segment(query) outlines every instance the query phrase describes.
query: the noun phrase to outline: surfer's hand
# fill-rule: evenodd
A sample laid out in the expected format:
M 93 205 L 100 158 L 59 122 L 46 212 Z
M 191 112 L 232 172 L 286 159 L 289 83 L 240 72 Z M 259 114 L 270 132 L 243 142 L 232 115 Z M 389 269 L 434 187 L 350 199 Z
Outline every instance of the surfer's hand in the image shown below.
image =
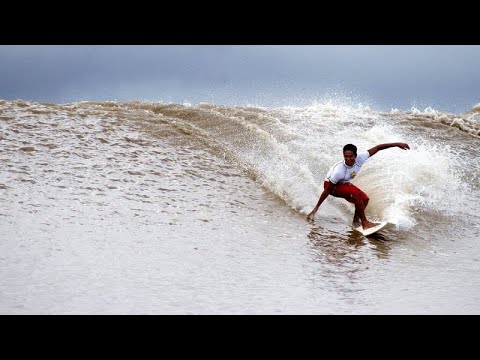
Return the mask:
M 400 143 L 399 142 L 398 147 L 405 150 L 410 149 L 409 145 L 406 143 Z
M 313 210 L 307 215 L 307 220 L 309 221 L 313 221 L 313 218 L 316 212 L 317 211 Z

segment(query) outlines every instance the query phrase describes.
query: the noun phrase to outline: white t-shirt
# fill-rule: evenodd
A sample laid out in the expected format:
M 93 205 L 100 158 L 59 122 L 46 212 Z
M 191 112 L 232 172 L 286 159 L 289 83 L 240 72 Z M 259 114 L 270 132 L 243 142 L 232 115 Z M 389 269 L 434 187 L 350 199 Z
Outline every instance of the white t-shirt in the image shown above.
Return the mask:
M 325 181 L 329 181 L 334 184 L 341 183 L 347 183 L 357 175 L 361 167 L 370 156 L 369 152 L 365 151 L 357 155 L 357 157 L 354 165 L 350 167 L 346 165 L 344 160 L 336 163 L 332 167 L 328 172 L 326 176 Z

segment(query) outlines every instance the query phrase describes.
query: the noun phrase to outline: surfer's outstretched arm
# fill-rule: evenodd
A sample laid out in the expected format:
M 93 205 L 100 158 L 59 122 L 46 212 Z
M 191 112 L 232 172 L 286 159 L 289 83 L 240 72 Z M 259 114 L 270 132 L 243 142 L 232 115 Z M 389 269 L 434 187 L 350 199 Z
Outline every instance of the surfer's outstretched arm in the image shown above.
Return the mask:
M 312 211 L 307 215 L 307 220 L 311 221 L 318 210 L 320 206 L 327 197 L 329 196 L 335 185 L 334 183 L 328 182 L 326 187 L 324 189 L 316 205 Z
M 410 149 L 409 145 L 406 143 L 402 143 L 398 142 L 396 143 L 386 143 L 377 145 L 374 147 L 368 150 L 368 151 L 370 155 L 371 156 L 375 155 L 378 151 L 393 147 L 398 147 L 405 150 Z

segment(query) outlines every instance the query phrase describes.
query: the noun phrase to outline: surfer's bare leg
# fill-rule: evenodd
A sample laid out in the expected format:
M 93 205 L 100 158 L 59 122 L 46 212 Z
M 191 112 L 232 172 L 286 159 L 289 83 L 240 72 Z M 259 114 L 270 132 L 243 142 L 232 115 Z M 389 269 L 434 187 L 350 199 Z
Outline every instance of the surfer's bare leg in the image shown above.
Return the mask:
M 353 219 L 353 223 L 352 221 L 354 227 L 359 227 L 361 225 L 361 221 L 359 216 L 357 210 L 355 210 L 355 214 Z
M 366 217 L 365 213 L 365 209 L 368 204 L 368 200 L 364 201 L 361 197 L 362 196 L 355 196 L 353 198 L 355 206 L 355 212 L 353 222 L 358 224 L 361 223 L 364 230 L 365 229 L 366 229 L 379 225 L 378 223 L 373 223 L 369 221 Z
M 358 227 L 361 225 L 362 225 L 361 219 L 358 209 L 357 211 L 357 207 L 355 207 L 355 211 L 353 219 L 353 225 L 354 227 Z M 370 199 L 367 199 L 363 201 L 364 206 L 364 210 L 365 210 L 368 204 L 369 200 Z
M 353 219 L 353 225 L 354 227 L 358 227 L 362 224 L 361 223 L 360 217 L 356 208 L 355 207 L 355 211 Z

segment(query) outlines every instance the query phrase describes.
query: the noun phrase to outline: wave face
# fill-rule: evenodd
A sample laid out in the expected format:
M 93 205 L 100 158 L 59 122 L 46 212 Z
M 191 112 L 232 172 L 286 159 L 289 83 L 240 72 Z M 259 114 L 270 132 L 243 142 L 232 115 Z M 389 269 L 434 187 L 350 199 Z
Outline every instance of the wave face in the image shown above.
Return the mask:
M 58 260 L 58 266 L 69 260 L 72 265 L 82 252 L 104 254 L 122 249 L 131 254 L 127 239 L 132 238 L 143 244 L 144 253 L 134 262 L 157 266 L 159 252 L 165 265 L 161 270 L 185 285 L 185 289 L 171 294 L 183 308 L 176 308 L 175 302 L 164 303 L 159 312 L 186 313 L 181 309 L 194 308 L 193 312 L 208 312 L 208 301 L 200 308 L 185 302 L 190 276 L 204 266 L 191 263 L 188 271 L 169 273 L 190 249 L 219 251 L 204 271 L 212 271 L 204 277 L 218 276 L 218 262 L 242 243 L 235 256 L 251 262 L 251 253 L 265 252 L 268 267 L 262 270 L 273 279 L 283 273 L 287 284 L 293 273 L 298 275 L 290 285 L 295 288 L 302 265 L 292 268 L 277 260 L 292 250 L 279 240 L 285 237 L 292 241 L 305 231 L 305 216 L 315 205 L 323 188 L 323 180 L 329 168 L 342 158 L 342 147 L 351 142 L 362 151 L 380 143 L 407 142 L 412 149 L 408 151 L 394 148 L 381 151 L 366 162 L 354 183 L 370 196 L 367 216 L 374 220 L 387 220 L 397 225 L 399 239 L 406 242 L 434 242 L 438 235 L 472 239 L 477 237 L 480 211 L 480 107 L 459 115 L 439 112 L 430 108 L 423 110 L 376 112 L 365 106 L 352 106 L 331 100 L 302 107 L 265 108 L 252 106 L 227 106 L 205 103 L 197 105 L 136 102 L 88 102 L 57 104 L 0 100 L 0 192 L 1 237 L 7 239 L 0 248 L 9 267 L 22 262 L 15 257 L 18 239 L 28 242 L 32 252 L 30 266 L 18 267 L 7 285 L 27 297 L 21 279 L 27 279 L 48 258 L 57 260 L 57 249 L 71 254 L 72 258 Z M 316 255 L 330 259 L 338 254 L 338 248 L 328 253 L 334 238 L 341 237 L 353 214 L 353 207 L 342 199 L 328 198 L 317 214 L 325 228 L 312 230 L 308 237 Z M 344 308 L 337 307 L 343 297 L 358 296 L 359 290 L 350 288 L 347 281 L 341 286 L 350 292 L 338 297 L 338 283 L 331 283 L 332 289 L 322 288 L 318 296 L 331 299 L 330 312 L 347 312 L 352 302 L 346 301 Z M 315 304 L 290 298 L 288 290 L 277 294 L 278 301 L 288 298 L 288 302 L 273 304 L 266 312 L 293 312 L 281 304 L 290 303 L 309 313 L 318 311 Z M 120 281 L 109 269 L 121 266 L 116 262 L 103 269 L 103 276 L 115 283 Z M 93 280 L 78 276 L 64 281 L 86 286 Z M 249 292 L 238 295 L 239 303 L 253 301 Z M 48 306 L 38 308 L 31 304 L 27 309 L 49 312 Z M 201 291 L 212 287 L 204 282 L 199 292 L 209 299 L 209 294 Z M 110 247 L 103 241 L 87 242 L 91 237 L 110 240 Z M 43 298 L 48 304 L 50 293 L 37 289 Z M 230 303 L 227 313 L 243 312 Z M 157 304 L 150 303 L 147 312 L 158 312 Z M 222 271 L 240 271 L 241 264 L 228 270 L 231 263 Z M 36 249 L 48 257 L 38 258 L 32 253 Z M 377 278 L 373 277 L 364 281 L 373 287 Z M 309 279 L 304 285 L 305 294 L 310 292 Z M 84 247 L 73 251 L 73 241 Z M 245 277 L 230 275 L 241 283 Z M 272 236 L 276 239 L 275 250 L 271 247 Z M 227 244 L 225 239 L 236 239 L 234 244 Z M 366 297 L 358 303 L 372 303 Z M 65 290 L 65 300 L 73 295 Z M 111 304 L 113 299 L 104 299 L 104 304 Z M 287 259 L 293 266 L 298 259 Z M 143 289 L 131 288 L 144 295 Z M 52 244 L 47 252 L 44 244 Z M 225 295 L 217 292 L 217 299 Z
M 364 106 L 353 107 L 331 102 L 321 103 L 302 108 L 288 107 L 271 109 L 255 107 L 229 107 L 211 104 L 193 106 L 182 104 L 156 104 L 137 102 L 122 103 L 108 102 L 86 102 L 62 105 L 37 103 L 22 101 L 1 101 L 1 119 L 4 131 L 2 153 L 34 154 L 51 167 L 62 158 L 78 156 L 92 158 L 105 155 L 105 161 L 122 162 L 122 148 L 150 146 L 152 136 L 158 138 L 167 134 L 200 149 L 208 148 L 219 157 L 226 158 L 290 207 L 302 213 L 308 213 L 322 189 L 323 179 L 330 166 L 343 157 L 341 151 L 344 144 L 353 142 L 361 152 L 379 143 L 403 141 L 410 144 L 412 151 L 403 151 L 397 148 L 383 151 L 368 161 L 355 181 L 371 198 L 369 213 L 379 219 L 386 219 L 402 225 L 415 224 L 415 213 L 420 212 L 460 215 L 469 209 L 468 205 L 472 192 L 479 190 L 480 157 L 476 156 L 480 142 L 479 106 L 460 116 L 438 112 L 430 108 L 423 111 L 413 109 L 409 112 L 393 110 L 389 113 L 377 113 Z M 128 134 L 128 128 L 133 127 L 140 132 L 134 140 Z M 163 161 L 152 156 L 150 161 Z M 17 140 L 22 133 L 22 142 Z M 131 159 L 133 167 L 136 158 Z
M 470 154 L 478 149 L 480 136 L 480 125 L 477 118 L 478 108 L 462 116 L 440 113 L 433 110 L 402 112 L 394 110 L 390 113 L 377 113 L 364 106 L 353 107 L 329 102 L 300 108 L 288 107 L 273 109 L 253 107 L 230 107 L 208 104 L 193 106 L 176 104 L 164 105 L 154 105 L 137 103 L 118 104 L 116 111 L 126 111 L 150 125 L 157 123 L 168 124 L 179 129 L 194 142 L 198 142 L 215 150 L 216 155 L 230 159 L 260 184 L 285 202 L 290 207 L 302 213 L 308 212 L 321 190 L 324 176 L 330 166 L 341 158 L 341 149 L 345 143 L 354 143 L 362 151 L 378 143 L 402 141 L 410 143 L 412 150 L 407 153 L 395 148 L 380 153 L 366 164 L 356 183 L 369 194 L 372 200 L 369 210 L 374 217 L 386 219 L 401 225 L 416 224 L 415 214 L 420 211 L 432 214 L 447 213 L 458 215 L 472 209 L 464 209 L 472 191 L 478 190 L 479 158 Z

